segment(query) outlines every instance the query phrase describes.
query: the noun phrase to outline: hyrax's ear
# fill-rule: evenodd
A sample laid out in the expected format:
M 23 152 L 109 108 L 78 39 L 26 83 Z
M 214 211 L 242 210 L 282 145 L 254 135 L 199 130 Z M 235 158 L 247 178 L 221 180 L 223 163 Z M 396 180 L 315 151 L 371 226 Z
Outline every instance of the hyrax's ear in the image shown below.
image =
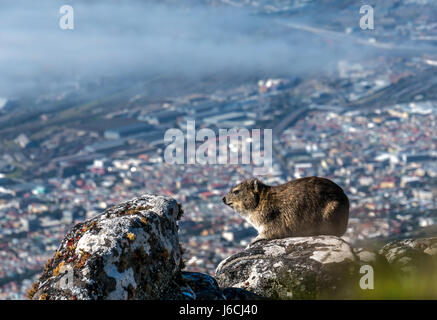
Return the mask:
M 251 185 L 252 189 L 257 193 L 261 190 L 260 189 L 262 183 L 256 178 L 254 178 L 253 180 L 252 178 Z

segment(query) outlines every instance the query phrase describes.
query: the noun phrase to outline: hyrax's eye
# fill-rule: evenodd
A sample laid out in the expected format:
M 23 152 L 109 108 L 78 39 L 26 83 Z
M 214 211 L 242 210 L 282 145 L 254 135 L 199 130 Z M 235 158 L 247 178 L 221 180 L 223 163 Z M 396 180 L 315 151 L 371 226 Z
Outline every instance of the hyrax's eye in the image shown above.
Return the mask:
M 233 191 L 234 196 L 235 195 L 238 195 L 239 191 L 240 190 L 237 190 Z

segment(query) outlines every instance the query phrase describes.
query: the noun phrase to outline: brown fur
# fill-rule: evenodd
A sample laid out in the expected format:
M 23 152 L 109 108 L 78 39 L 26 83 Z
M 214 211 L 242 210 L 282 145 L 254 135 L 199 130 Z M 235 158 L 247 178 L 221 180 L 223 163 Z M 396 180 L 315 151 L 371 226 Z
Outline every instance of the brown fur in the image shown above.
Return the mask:
M 228 205 L 244 217 L 258 230 L 259 234 L 256 240 L 303 236 L 330 235 L 341 236 L 346 232 L 349 214 L 349 199 L 340 187 L 329 179 L 317 177 L 305 177 L 288 182 L 278 186 L 267 186 L 257 179 L 247 180 L 232 188 L 230 192 L 223 198 L 223 202 Z

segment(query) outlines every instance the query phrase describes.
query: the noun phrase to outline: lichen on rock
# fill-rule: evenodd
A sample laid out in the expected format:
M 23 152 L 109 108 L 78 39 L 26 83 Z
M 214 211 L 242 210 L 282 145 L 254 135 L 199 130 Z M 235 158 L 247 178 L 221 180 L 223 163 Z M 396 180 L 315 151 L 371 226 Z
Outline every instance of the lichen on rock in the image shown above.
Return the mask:
M 379 253 L 385 257 L 390 265 L 397 271 L 402 273 L 405 275 L 415 275 L 413 274 L 428 272 L 437 267 L 437 238 L 425 238 L 421 239 L 408 239 L 392 241 L 387 244 L 380 249 Z
M 43 295 L 47 299 L 159 299 L 179 272 L 182 259 L 177 230 L 177 221 L 183 213 L 181 207 L 174 199 L 160 196 L 146 195 L 123 203 L 108 209 L 101 214 L 75 226 L 64 238 L 54 256 L 49 262 L 34 289 L 31 299 L 40 299 Z
M 358 283 L 357 277 L 359 265 L 359 261 L 349 244 L 340 238 L 333 236 L 317 236 L 313 237 L 302 237 L 279 239 L 257 242 L 220 263 L 216 271 L 216 278 L 221 287 L 233 287 L 246 289 L 262 296 L 274 299 L 303 299 L 332 298 L 340 294 L 344 297 L 352 296 Z

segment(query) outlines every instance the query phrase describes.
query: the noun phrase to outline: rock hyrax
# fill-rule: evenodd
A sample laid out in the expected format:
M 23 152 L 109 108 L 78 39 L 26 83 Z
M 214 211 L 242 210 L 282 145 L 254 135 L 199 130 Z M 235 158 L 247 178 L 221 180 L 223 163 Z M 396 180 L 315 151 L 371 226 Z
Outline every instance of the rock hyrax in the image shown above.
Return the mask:
M 269 186 L 256 179 L 247 180 L 232 188 L 228 194 L 223 198 L 223 202 L 239 213 L 252 225 L 256 228 L 259 234 L 255 241 L 266 239 L 273 239 L 289 237 L 324 235 L 342 236 L 346 231 L 349 213 L 349 202 L 348 198 L 341 188 L 329 179 L 317 177 L 304 177 L 276 186 Z

